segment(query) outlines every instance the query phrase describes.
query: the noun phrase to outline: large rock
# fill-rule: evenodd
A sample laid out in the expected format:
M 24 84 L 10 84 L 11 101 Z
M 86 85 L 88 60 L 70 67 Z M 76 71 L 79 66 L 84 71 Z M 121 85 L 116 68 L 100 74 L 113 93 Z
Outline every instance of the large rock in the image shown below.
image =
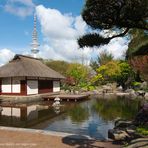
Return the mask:
M 145 99 L 148 100 L 148 91 L 145 95 Z
M 108 138 L 112 139 L 116 141 L 123 141 L 129 139 L 130 137 L 127 132 L 126 132 L 122 130 L 114 129 L 112 129 L 108 131 Z
M 137 96 L 139 96 L 144 97 L 145 95 L 145 91 L 141 90 L 139 90 L 136 92 Z
M 143 89 L 147 89 L 148 85 L 148 83 L 146 82 L 144 82 L 140 84 L 140 88 Z
M 127 129 L 126 127 L 126 131 L 130 137 L 130 140 L 140 138 L 144 137 L 138 133 L 137 133 L 136 129 L 134 129 L 130 127 L 128 127 Z
M 112 140 L 119 141 L 130 141 L 137 138 L 141 138 L 143 136 L 139 134 L 136 131 L 136 124 L 132 121 L 128 121 L 120 119 L 119 119 L 115 121 L 115 125 L 114 129 L 109 130 L 108 133 L 108 138 L 111 138 Z
M 145 103 L 142 107 L 141 109 L 136 116 L 134 122 L 135 125 L 148 125 L 148 103 Z
M 126 121 L 121 119 L 117 119 L 119 120 L 115 121 L 115 128 L 126 128 L 132 125 L 132 121 Z
M 136 93 L 134 89 L 128 89 L 124 92 L 131 94 L 129 95 L 134 98 L 135 97 L 137 97 Z
M 148 138 L 137 138 L 139 139 L 132 140 L 127 147 L 126 145 L 126 148 L 148 148 Z

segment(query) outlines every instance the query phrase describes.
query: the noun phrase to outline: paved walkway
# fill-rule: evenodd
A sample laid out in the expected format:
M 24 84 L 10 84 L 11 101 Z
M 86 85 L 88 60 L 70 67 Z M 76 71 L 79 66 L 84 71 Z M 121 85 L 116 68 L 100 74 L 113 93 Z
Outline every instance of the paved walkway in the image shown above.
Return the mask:
M 47 132 L 44 132 L 40 130 L 34 130 L 11 128 L 0 127 L 0 148 L 74 148 L 72 147 L 77 148 L 121 148 L 121 146 L 112 144 L 112 142 L 101 142 L 94 140 L 92 140 L 85 136 L 71 135 L 69 135 L 65 133 Z

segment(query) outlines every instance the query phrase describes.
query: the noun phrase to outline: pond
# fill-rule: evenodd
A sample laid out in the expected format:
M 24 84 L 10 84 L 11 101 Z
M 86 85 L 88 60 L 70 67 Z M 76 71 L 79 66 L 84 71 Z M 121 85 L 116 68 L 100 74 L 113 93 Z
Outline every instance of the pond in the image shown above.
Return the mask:
M 138 111 L 138 107 L 141 101 L 135 100 L 130 100 L 123 98 L 107 99 L 94 98 L 81 102 L 61 102 L 61 107 L 52 107 L 52 102 L 39 102 L 31 104 L 1 104 L 0 119 L 0 126 L 22 127 L 35 129 L 39 129 L 51 131 L 63 132 L 75 134 L 80 134 L 87 135 L 93 138 L 103 140 L 107 139 L 108 129 L 112 129 L 114 126 L 114 122 L 117 118 L 121 118 L 130 120 L 134 118 L 135 115 Z

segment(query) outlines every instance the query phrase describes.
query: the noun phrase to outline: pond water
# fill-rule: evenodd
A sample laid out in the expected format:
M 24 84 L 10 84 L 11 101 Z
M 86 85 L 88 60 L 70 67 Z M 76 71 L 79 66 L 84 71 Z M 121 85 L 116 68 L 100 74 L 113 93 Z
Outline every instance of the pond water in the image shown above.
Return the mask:
M 87 135 L 93 138 L 103 140 L 107 139 L 108 129 L 112 129 L 114 127 L 114 123 L 115 119 L 119 118 L 128 119 L 128 120 L 133 119 L 138 110 L 138 107 L 140 103 L 138 100 L 130 100 L 122 98 L 110 99 L 100 99 L 94 98 L 94 99 L 83 101 L 85 102 L 61 102 L 61 106 L 56 108 L 52 107 L 52 102 L 39 102 L 31 104 L 1 104 L 0 113 L 0 125 L 2 126 L 21 127 L 46 130 L 53 131 Z

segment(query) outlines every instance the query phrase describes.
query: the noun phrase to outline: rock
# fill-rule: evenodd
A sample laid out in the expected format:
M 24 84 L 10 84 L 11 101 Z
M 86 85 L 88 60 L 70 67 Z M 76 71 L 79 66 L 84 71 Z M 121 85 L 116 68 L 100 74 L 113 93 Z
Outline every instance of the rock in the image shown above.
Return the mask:
M 130 94 L 131 97 L 137 97 L 135 90 L 131 89 L 127 89 L 125 92 Z
M 79 93 L 79 91 L 73 91 L 75 92 L 73 93 L 78 95 Z
M 136 94 L 137 96 L 141 96 L 144 97 L 145 95 L 145 91 L 141 90 L 137 91 Z
M 148 123 L 148 103 L 145 103 L 142 107 L 141 109 L 136 116 L 134 122 L 135 125 L 147 125 Z
M 118 97 L 125 97 L 129 98 L 130 97 L 130 93 L 125 93 L 117 92 L 116 95 Z
M 108 138 L 112 139 L 116 141 L 123 141 L 129 139 L 130 137 L 127 132 L 126 132 L 122 130 L 112 129 L 108 131 Z
M 135 92 L 134 89 L 129 89 L 125 90 L 126 93 L 130 93 Z
M 141 135 L 137 133 L 135 129 L 127 128 L 126 131 L 130 137 L 130 139 L 135 139 L 143 137 Z
M 117 87 L 117 91 L 123 91 L 123 90 L 122 86 L 118 86 L 120 87 Z
M 148 92 L 146 93 L 145 94 L 145 99 L 148 100 Z
M 113 92 L 113 90 L 111 86 L 109 85 L 104 85 L 102 86 L 103 90 L 103 93 Z
M 126 132 L 130 135 L 131 135 L 135 133 L 135 130 L 128 128 L 127 127 Z
M 65 94 L 65 91 L 64 90 L 60 90 L 61 95 L 62 94 Z
M 66 90 L 65 93 L 68 94 L 71 92 L 68 90 Z
M 120 119 L 116 121 L 115 122 L 115 128 L 124 128 L 128 127 L 132 125 L 132 121 L 127 121 Z
M 140 88 L 143 89 L 147 89 L 148 85 L 148 83 L 146 82 L 144 82 L 140 84 Z
M 139 139 L 132 140 L 127 147 L 126 145 L 126 148 L 148 148 L 148 138 L 137 138 Z

